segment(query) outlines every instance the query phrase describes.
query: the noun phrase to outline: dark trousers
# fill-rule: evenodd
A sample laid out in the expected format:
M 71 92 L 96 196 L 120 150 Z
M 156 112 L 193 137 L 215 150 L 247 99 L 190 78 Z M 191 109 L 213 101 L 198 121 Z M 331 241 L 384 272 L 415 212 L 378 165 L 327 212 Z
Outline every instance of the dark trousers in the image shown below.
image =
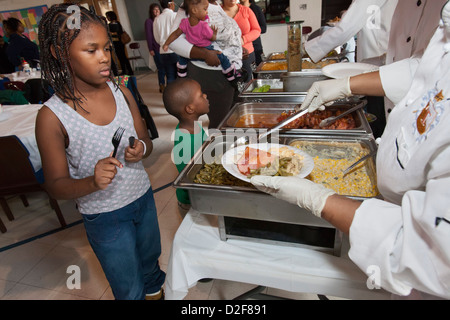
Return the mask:
M 210 103 L 210 112 L 208 113 L 209 121 L 209 128 L 218 128 L 218 126 L 229 112 L 233 105 L 235 100 L 235 90 L 223 75 L 222 70 L 212 70 L 200 68 L 189 62 L 188 67 L 188 77 L 197 81 L 200 85 L 203 92 L 207 94 L 207 97 Z
M 245 80 L 245 82 L 250 82 L 248 81 L 252 80 L 253 76 L 252 64 L 256 63 L 255 62 L 255 52 L 252 52 L 248 57 L 247 59 L 242 60 L 243 65 L 242 68 L 243 69 L 247 71 L 247 77 Z
M 131 65 L 126 55 L 125 50 L 125 46 L 120 42 L 114 42 L 114 48 L 117 58 L 119 61 L 121 67 L 122 73 L 123 74 L 129 75 L 133 75 L 134 73 L 132 69 Z M 117 75 L 115 72 L 113 68 L 113 72 Z
M 165 54 L 160 54 L 160 57 L 161 65 L 164 71 L 167 78 L 167 84 L 173 81 L 177 78 L 177 69 L 176 65 L 178 60 L 178 55 L 174 53 L 169 53 Z

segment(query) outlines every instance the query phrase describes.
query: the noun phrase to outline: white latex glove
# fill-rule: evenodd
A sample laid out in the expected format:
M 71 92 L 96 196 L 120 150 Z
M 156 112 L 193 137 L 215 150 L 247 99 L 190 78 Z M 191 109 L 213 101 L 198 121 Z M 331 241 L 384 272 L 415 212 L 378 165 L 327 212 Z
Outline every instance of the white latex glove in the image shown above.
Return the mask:
M 332 195 L 336 193 L 320 184 L 317 184 L 309 180 L 295 177 L 285 177 L 277 176 L 273 177 L 269 176 L 262 176 L 258 175 L 251 178 L 251 182 L 256 188 L 277 198 L 311 211 L 316 217 L 321 217 L 321 213 L 328 197 Z
M 331 105 L 335 100 L 340 99 L 346 98 L 352 96 L 350 88 L 349 77 L 344 78 L 320 81 L 315 82 L 308 91 L 306 96 L 299 110 L 305 110 L 307 107 L 309 112 L 312 112 L 318 110 L 324 110 L 326 105 L 327 106 Z

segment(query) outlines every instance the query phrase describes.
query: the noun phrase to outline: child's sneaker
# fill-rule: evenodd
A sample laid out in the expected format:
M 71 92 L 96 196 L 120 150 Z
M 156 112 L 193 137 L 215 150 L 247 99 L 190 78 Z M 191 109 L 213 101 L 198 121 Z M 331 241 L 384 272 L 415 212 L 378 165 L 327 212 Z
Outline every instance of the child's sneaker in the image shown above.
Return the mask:
M 236 70 L 234 76 L 234 78 L 230 83 L 236 91 L 242 92 L 245 86 L 245 80 L 247 76 L 247 74 L 244 69 L 243 71 L 242 69 L 240 70 Z
M 177 62 L 177 73 L 178 77 L 183 78 L 187 76 L 187 65 L 182 65 Z
M 231 82 L 231 81 L 235 80 L 236 76 L 236 70 L 234 65 L 232 65 L 226 70 L 222 70 L 222 71 L 225 76 L 227 80 Z

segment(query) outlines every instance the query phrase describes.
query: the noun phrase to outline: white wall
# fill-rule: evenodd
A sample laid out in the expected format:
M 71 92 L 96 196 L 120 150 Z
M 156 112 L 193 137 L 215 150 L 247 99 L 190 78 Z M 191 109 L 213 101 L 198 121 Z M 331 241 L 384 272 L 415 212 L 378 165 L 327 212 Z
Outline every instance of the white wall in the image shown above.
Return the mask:
M 261 33 L 261 37 L 263 48 L 264 53 L 267 57 L 270 53 L 277 52 L 284 52 L 287 48 L 287 28 L 286 24 L 268 24 L 266 33 L 262 34 Z
M 321 1 L 315 0 L 290 0 L 290 21 L 304 21 L 303 26 L 311 26 L 313 31 L 321 27 Z M 261 35 L 264 53 L 266 56 L 274 52 L 284 52 L 287 48 L 287 28 L 286 24 L 269 24 L 266 33 Z
M 322 1 L 314 0 L 290 0 L 290 21 L 304 21 L 303 26 L 311 26 L 313 31 L 319 29 L 321 25 L 321 13 Z

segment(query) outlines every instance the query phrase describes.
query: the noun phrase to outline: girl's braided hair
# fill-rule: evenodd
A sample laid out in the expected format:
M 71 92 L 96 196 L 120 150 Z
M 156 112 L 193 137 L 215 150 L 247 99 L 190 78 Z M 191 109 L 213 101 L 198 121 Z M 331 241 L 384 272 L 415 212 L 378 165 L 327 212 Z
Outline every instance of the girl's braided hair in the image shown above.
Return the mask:
M 86 111 L 82 106 L 82 98 L 76 96 L 77 93 L 84 98 L 81 92 L 77 89 L 72 77 L 74 76 L 70 61 L 69 48 L 74 39 L 79 35 L 81 28 L 85 27 L 92 23 L 96 23 L 105 27 L 109 37 L 111 39 L 105 18 L 101 17 L 81 6 L 77 6 L 80 10 L 75 12 L 76 17 L 69 6 L 74 5 L 70 3 L 52 5 L 47 12 L 43 15 L 39 25 L 39 40 L 41 59 L 41 69 L 42 77 L 48 81 L 50 85 L 63 101 L 72 100 L 76 111 L 77 106 Z M 117 88 L 118 86 L 110 71 L 110 79 Z M 73 27 L 73 20 L 80 24 L 78 27 Z

